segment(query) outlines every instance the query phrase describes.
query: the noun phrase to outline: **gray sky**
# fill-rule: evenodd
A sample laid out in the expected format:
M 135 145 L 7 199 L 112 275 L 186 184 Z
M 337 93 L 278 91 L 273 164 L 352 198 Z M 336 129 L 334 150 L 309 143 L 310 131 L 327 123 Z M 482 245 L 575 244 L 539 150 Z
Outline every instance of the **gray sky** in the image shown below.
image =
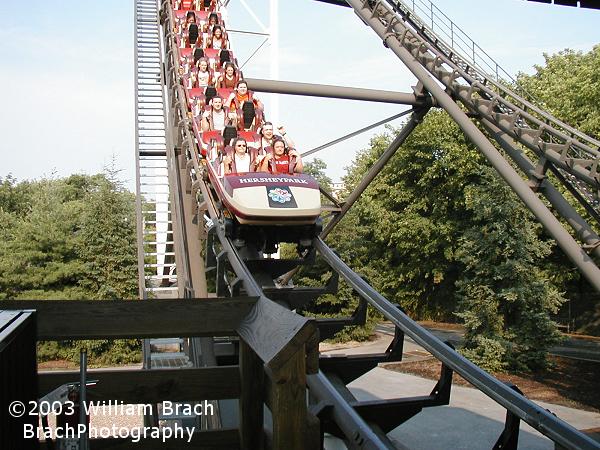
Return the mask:
M 26 9 L 15 2 L 0 2 L 3 25 L 0 34 L 0 80 L 2 104 L 0 111 L 0 152 L 2 156 L 1 178 L 11 173 L 19 179 L 76 173 L 97 173 L 114 158 L 129 187 L 134 187 L 133 1 L 114 0 L 98 1 L 73 0 L 54 2 L 33 0 Z M 280 0 L 280 79 L 410 92 L 415 81 L 391 51 L 384 48 L 379 38 L 348 9 L 309 0 Z M 588 51 L 599 41 L 600 11 L 546 5 L 520 0 L 435 0 L 435 4 L 466 32 L 510 73 L 531 72 L 533 65 L 543 63 L 543 52 L 554 53 L 565 48 Z M 285 125 L 302 152 L 401 111 L 404 107 L 361 102 L 280 96 L 280 123 Z M 376 130 L 316 154 L 328 163 L 330 176 L 337 181 L 358 150 L 367 146 Z M 230 1 L 228 28 L 259 31 L 259 27 L 237 0 Z M 269 50 L 267 45 L 243 68 L 246 77 L 269 78 Z M 231 47 L 242 64 L 261 42 L 260 38 L 235 35 Z M 268 24 L 268 0 L 248 0 L 264 24 Z M 269 97 L 264 96 L 268 117 Z

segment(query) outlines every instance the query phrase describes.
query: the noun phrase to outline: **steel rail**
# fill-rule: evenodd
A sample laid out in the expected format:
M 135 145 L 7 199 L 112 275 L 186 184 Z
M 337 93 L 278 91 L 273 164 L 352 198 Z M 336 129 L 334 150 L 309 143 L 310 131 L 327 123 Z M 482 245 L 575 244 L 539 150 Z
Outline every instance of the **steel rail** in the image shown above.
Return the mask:
M 476 110 L 479 115 L 490 119 L 514 138 L 535 152 L 539 156 L 552 162 L 551 168 L 568 172 L 574 179 L 565 177 L 561 180 L 570 191 L 575 191 L 574 198 L 587 209 L 592 208 L 600 214 L 598 194 L 594 194 L 586 185 L 596 191 L 600 186 L 600 175 L 598 171 L 600 141 L 590 137 L 554 117 L 534 104 L 526 100 L 495 80 L 450 46 L 401 0 L 392 1 L 386 0 L 385 4 L 390 6 L 392 14 L 396 14 L 389 23 L 390 16 L 381 19 L 387 24 L 398 20 L 410 25 L 414 31 L 408 30 L 402 37 L 402 43 L 421 63 L 434 76 L 468 108 Z M 460 78 L 466 85 L 459 83 Z M 444 65 L 452 70 L 444 69 Z
M 339 273 L 358 294 L 422 347 L 500 405 L 515 414 L 521 419 L 556 442 L 570 449 L 600 449 L 600 445 L 570 425 L 516 392 L 465 358 L 411 319 L 349 268 L 322 239 L 318 238 L 315 241 L 315 248 L 332 269 Z
M 538 114 L 543 118 L 543 122 L 547 124 L 553 123 L 557 127 L 556 132 L 561 132 L 559 128 L 583 140 L 582 149 L 588 151 L 593 149 L 590 145 L 596 147 L 600 146 L 600 141 L 591 137 L 562 121 L 533 103 L 514 92 L 506 86 L 493 79 L 492 74 L 488 74 L 467 58 L 459 54 L 425 23 L 404 0 L 385 0 L 395 11 L 403 15 L 408 22 L 412 24 L 416 32 L 422 37 L 426 39 L 429 45 L 444 52 L 444 56 L 463 71 L 468 77 L 464 79 L 469 82 L 469 79 L 480 81 L 487 90 L 491 92 L 487 85 L 491 85 L 508 97 L 512 97 L 517 102 L 523 104 L 522 111 L 530 110 Z M 469 73 L 474 70 L 475 73 Z
M 600 270 L 592 258 L 579 245 L 571 235 L 566 231 L 561 223 L 529 187 L 515 170 L 471 120 L 451 96 L 440 86 L 438 81 L 431 76 L 420 61 L 404 46 L 402 42 L 409 31 L 401 21 L 396 20 L 385 25 L 381 21 L 368 5 L 370 0 L 348 0 L 359 17 L 375 31 L 423 85 L 426 90 L 435 98 L 438 105 L 443 108 L 456 122 L 465 134 L 485 156 L 500 175 L 555 240 L 564 252 L 579 269 L 589 282 L 596 290 L 600 292 Z M 378 0 L 374 9 L 384 8 L 382 1 Z
M 202 195 L 203 204 L 213 224 L 216 234 L 223 249 L 226 253 L 232 270 L 238 278 L 242 280 L 247 295 L 260 297 L 255 308 L 266 302 L 272 302 L 264 294 L 229 238 L 225 237 L 225 230 L 218 225 L 219 213 L 212 194 L 209 182 L 197 177 L 205 170 L 199 162 L 196 144 L 191 134 L 187 116 L 187 108 L 185 104 L 185 92 L 180 82 L 178 72 L 171 67 L 167 70 L 173 78 L 170 82 L 175 83 L 175 94 L 178 99 L 174 99 L 173 106 L 178 109 L 183 118 L 182 127 L 183 138 L 187 141 L 190 152 L 186 157 L 190 157 L 194 175 L 192 179 L 193 186 L 199 190 Z M 306 382 L 321 391 L 327 393 L 328 405 L 332 407 L 334 418 L 339 417 L 345 418 L 342 426 L 346 433 L 349 443 L 356 435 L 356 430 L 362 430 L 361 436 L 368 438 L 364 443 L 369 443 L 370 447 L 353 447 L 353 448 L 376 449 L 388 449 L 389 445 L 374 433 L 364 421 L 339 394 L 335 388 L 328 382 L 323 383 L 320 377 L 324 376 L 320 372 L 316 377 Z M 171 59 L 167 64 L 179 61 L 179 52 L 173 42 L 169 39 Z M 167 7 L 168 21 L 172 23 L 172 10 Z M 280 306 L 275 306 L 282 310 L 289 311 Z
M 388 8 L 391 15 L 397 15 L 390 20 L 390 16 L 383 19 L 388 29 L 392 30 L 399 20 L 411 25 L 414 31 L 406 29 L 401 35 L 401 42 L 416 57 L 420 60 L 421 64 L 464 104 L 469 108 L 475 110 L 482 116 L 492 120 L 505 131 L 542 157 L 549 159 L 557 167 L 571 174 L 576 180 L 563 179 L 569 190 L 579 193 L 574 197 L 587 209 L 598 209 L 598 197 L 580 184 L 585 183 L 595 189 L 600 188 L 600 176 L 598 169 L 600 154 L 596 148 L 600 146 L 599 141 L 566 124 L 496 81 L 466 58 L 458 53 L 439 36 L 402 0 L 371 0 L 368 4 Z M 351 6 L 346 2 L 334 2 L 343 6 Z M 460 85 L 457 80 L 462 79 L 468 86 Z M 450 67 L 451 71 L 445 70 L 442 65 Z
M 411 320 L 365 282 L 338 258 L 318 237 L 315 241 L 315 247 L 334 270 L 338 271 L 356 291 L 402 329 L 418 343 L 432 352 L 432 354 L 469 380 L 474 379 L 475 385 L 507 409 L 512 411 L 517 410 L 521 418 L 558 442 L 570 448 L 592 449 L 599 448 L 594 442 L 571 427 L 516 393 L 459 355 L 417 324 Z M 366 424 L 322 374 L 308 376 L 307 383 L 314 388 L 314 393 L 323 398 L 326 404 L 333 406 L 332 417 L 343 429 L 350 440 L 358 429 L 365 430 L 366 446 L 355 445 L 354 448 L 389 448 Z M 228 255 L 231 268 L 243 281 L 246 291 L 250 295 L 258 295 L 261 299 L 267 300 L 259 286 L 234 246 L 226 236 L 224 229 L 216 225 L 215 231 L 224 250 Z M 192 181 L 202 194 L 205 206 L 211 219 L 216 223 L 219 216 L 208 182 L 198 178 L 203 169 L 198 160 L 198 155 L 194 146 L 189 149 L 195 176 Z M 182 96 L 176 105 L 181 111 L 182 117 L 186 117 L 187 111 L 184 101 L 185 97 L 182 86 L 177 85 L 177 95 Z M 194 142 L 186 122 L 184 121 L 183 133 L 188 141 Z M 178 58 L 176 47 L 171 58 Z

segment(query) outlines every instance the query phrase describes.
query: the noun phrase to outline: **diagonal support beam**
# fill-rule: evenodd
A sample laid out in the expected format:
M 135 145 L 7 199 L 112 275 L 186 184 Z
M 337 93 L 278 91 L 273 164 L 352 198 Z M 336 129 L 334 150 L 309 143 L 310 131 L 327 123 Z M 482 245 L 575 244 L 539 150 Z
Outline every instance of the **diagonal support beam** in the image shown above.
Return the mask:
M 413 111 L 411 110 L 407 110 L 389 117 L 353 132 L 345 135 L 337 139 L 331 141 L 327 143 L 305 152 L 300 155 L 303 157 L 305 157 L 332 146 L 365 132 L 382 125 L 391 121 L 399 118 Z
M 308 96 L 344 99 L 408 105 L 417 106 L 431 106 L 432 99 L 428 96 L 424 97 L 413 93 L 402 93 L 390 91 L 317 84 L 248 78 L 248 85 L 254 91 L 261 92 Z
M 397 137 L 392 142 L 374 165 L 369 170 L 358 185 L 349 196 L 344 203 L 341 210 L 327 225 L 321 234 L 321 239 L 324 239 L 341 220 L 355 202 L 359 199 L 362 194 L 391 158 L 401 146 L 410 134 L 422 120 L 425 114 L 428 112 L 429 108 L 422 108 L 424 109 L 415 110 L 408 121 L 401 130 Z

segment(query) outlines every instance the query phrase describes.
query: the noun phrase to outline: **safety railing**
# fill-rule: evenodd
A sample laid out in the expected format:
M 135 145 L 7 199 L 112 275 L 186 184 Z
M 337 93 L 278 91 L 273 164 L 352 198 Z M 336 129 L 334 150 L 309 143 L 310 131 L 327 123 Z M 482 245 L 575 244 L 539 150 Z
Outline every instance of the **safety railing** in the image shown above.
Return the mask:
M 463 30 L 432 2 L 427 0 L 406 0 L 405 4 L 420 20 L 423 27 L 427 27 L 434 33 L 445 41 L 450 44 L 454 51 L 458 53 L 474 67 L 494 78 L 495 82 L 512 84 L 523 95 L 527 96 L 530 100 L 534 100 L 518 83 L 512 76 Z

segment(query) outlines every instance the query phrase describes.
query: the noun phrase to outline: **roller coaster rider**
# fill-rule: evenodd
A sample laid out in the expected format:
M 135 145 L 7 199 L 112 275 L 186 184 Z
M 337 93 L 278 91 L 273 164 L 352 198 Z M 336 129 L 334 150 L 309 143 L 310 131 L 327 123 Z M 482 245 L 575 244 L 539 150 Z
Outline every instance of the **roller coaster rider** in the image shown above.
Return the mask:
M 217 79 L 216 86 L 218 88 L 234 89 L 237 84 L 239 80 L 239 76 L 236 69 L 234 64 L 230 62 L 227 62 L 224 67 L 224 73 Z
M 206 11 L 213 11 L 216 7 L 216 0 L 195 0 L 191 3 L 195 10 Z
M 212 29 L 211 36 L 207 39 L 206 43 L 206 47 L 215 49 L 219 50 L 223 49 L 227 49 L 229 45 L 227 37 L 223 30 L 223 28 L 219 25 L 215 25 Z
M 226 125 L 236 126 L 237 120 L 237 115 L 224 106 L 223 108 L 223 99 L 219 96 L 214 96 L 209 103 L 209 109 L 202 114 L 201 124 L 202 132 L 216 130 L 223 131 Z
M 238 115 L 238 129 L 243 130 L 256 129 L 261 122 L 262 118 L 263 105 L 258 99 L 254 97 L 252 91 L 248 91 L 248 86 L 246 81 L 242 79 L 238 81 L 237 86 L 228 99 L 225 104 L 230 110 Z M 250 110 L 250 114 L 248 117 L 245 113 Z M 252 105 L 245 105 L 245 104 L 250 102 Z
M 196 64 L 197 68 L 195 72 L 195 83 L 196 87 L 206 87 L 214 84 L 213 75 L 209 67 L 209 62 L 207 58 L 203 57 L 198 60 Z
M 261 128 L 261 144 L 260 146 L 263 150 L 268 147 L 272 147 L 275 139 L 278 138 L 282 139 L 285 143 L 286 148 L 295 148 L 295 143 L 288 137 L 284 127 L 280 126 L 278 127 L 279 135 L 274 134 L 274 130 L 272 122 L 264 122 Z
M 275 138 L 273 142 L 272 151 L 258 158 L 258 171 L 263 172 L 280 173 L 284 173 L 288 174 L 293 173 L 303 173 L 303 164 L 300 156 L 295 149 L 286 150 L 284 139 L 279 138 Z
M 223 173 L 226 175 L 232 173 L 246 173 L 251 171 L 251 169 L 254 165 L 248 152 L 247 143 L 243 138 L 236 138 L 233 143 L 233 148 L 234 150 L 232 155 L 226 155 L 223 160 L 224 169 Z
M 211 34 L 215 25 L 220 25 L 219 18 L 217 14 L 218 13 L 213 12 L 209 15 L 207 23 L 205 25 L 203 32 Z

